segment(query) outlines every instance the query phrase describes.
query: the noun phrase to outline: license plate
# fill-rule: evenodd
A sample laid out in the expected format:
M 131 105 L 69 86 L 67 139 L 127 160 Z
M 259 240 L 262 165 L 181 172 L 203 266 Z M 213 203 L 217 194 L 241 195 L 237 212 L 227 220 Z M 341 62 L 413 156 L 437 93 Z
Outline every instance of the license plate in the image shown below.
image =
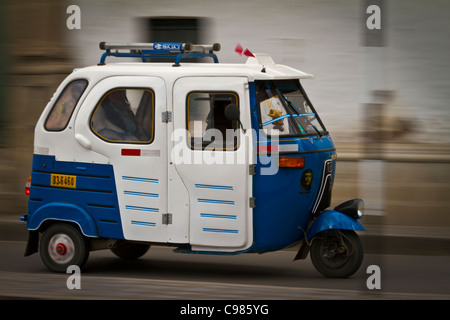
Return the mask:
M 75 189 L 76 187 L 76 176 L 72 175 L 55 174 L 51 174 L 51 181 L 50 185 L 54 187 L 72 188 Z

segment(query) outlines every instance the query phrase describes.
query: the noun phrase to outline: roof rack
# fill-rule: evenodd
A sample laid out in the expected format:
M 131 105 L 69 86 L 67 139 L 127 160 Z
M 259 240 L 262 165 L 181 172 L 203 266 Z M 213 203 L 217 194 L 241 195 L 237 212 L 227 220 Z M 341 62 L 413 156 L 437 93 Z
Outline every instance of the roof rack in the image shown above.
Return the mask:
M 141 58 L 144 63 L 147 58 L 175 58 L 175 62 L 173 66 L 180 66 L 180 62 L 181 58 L 213 58 L 214 63 L 218 63 L 218 59 L 214 52 L 220 50 L 220 44 L 218 43 L 202 45 L 201 44 L 166 42 L 144 43 L 120 43 L 100 42 L 99 47 L 102 50 L 106 50 L 106 52 L 102 54 L 99 65 L 104 65 L 107 56 Z M 128 50 L 125 52 L 119 52 L 119 50 Z

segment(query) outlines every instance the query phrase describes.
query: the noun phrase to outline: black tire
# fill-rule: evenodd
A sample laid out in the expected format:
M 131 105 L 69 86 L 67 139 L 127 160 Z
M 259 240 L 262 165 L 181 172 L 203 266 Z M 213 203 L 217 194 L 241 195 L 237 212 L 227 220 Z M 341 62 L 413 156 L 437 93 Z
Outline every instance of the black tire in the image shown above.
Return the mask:
M 40 241 L 40 255 L 43 262 L 51 271 L 65 273 L 69 265 L 76 265 L 82 268 L 88 259 L 89 253 L 89 243 L 81 233 L 78 228 L 66 223 L 57 223 L 45 230 Z
M 352 230 L 327 230 L 319 233 L 313 240 L 311 247 L 311 260 L 317 271 L 326 277 L 337 278 L 346 278 L 351 276 L 358 270 L 362 263 L 364 255 L 362 244 L 358 235 Z
M 150 245 L 145 244 L 141 244 L 131 243 L 123 242 L 125 243 L 120 243 L 117 247 L 111 248 L 111 251 L 117 256 L 123 259 L 131 260 L 140 258 L 142 256 L 149 250 L 150 246 Z

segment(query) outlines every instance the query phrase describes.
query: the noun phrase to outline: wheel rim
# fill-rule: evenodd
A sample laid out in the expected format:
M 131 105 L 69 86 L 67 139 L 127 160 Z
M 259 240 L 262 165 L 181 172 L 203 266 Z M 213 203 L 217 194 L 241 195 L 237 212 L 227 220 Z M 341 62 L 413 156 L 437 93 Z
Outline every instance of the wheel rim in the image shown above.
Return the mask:
M 342 242 L 336 240 L 338 239 L 334 239 L 335 241 L 328 242 L 323 240 L 320 250 L 320 256 L 325 265 L 331 268 L 339 268 L 346 264 L 348 260 L 352 253 L 348 246 L 351 245 L 345 237 L 342 237 Z
M 72 240 L 68 235 L 59 233 L 60 234 L 56 234 L 50 239 L 48 247 L 48 252 L 51 259 L 57 263 L 62 264 L 69 262 L 73 258 L 75 254 L 75 246 Z
M 348 260 L 349 256 L 346 251 L 342 253 L 338 253 L 332 254 L 327 248 L 323 247 L 321 249 L 321 256 L 323 261 L 328 267 L 333 268 L 338 268 L 346 264 L 347 260 Z

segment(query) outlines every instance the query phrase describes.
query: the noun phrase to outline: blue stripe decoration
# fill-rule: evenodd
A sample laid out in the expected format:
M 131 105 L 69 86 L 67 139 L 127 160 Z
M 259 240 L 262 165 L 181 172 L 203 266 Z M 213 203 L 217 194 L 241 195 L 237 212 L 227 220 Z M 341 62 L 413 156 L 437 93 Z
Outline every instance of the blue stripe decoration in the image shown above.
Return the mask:
M 203 228 L 203 231 L 206 232 L 221 233 L 225 233 L 238 234 L 238 230 L 224 229 L 208 228 Z
M 215 185 L 199 184 L 195 184 L 195 188 L 210 189 L 225 190 L 232 191 L 234 190 L 232 186 L 225 186 Z
M 147 183 L 159 183 L 159 180 L 157 179 L 144 178 L 138 177 L 122 176 L 122 179 L 128 181 L 146 182 Z
M 152 227 L 156 227 L 156 223 L 149 222 L 139 221 L 132 220 L 131 223 L 132 225 L 147 226 Z
M 233 220 L 237 219 L 237 217 L 236 215 L 218 214 L 200 213 L 200 217 L 207 218 L 216 218 L 229 219 L 233 219 Z
M 149 197 L 158 198 L 159 196 L 158 194 L 152 193 L 141 192 L 129 191 L 124 191 L 124 194 L 127 195 L 141 196 L 145 197 Z
M 199 197 L 198 202 L 202 203 L 217 204 L 234 205 L 235 205 L 235 203 L 234 201 L 224 200 L 206 199 L 202 199 L 200 198 Z
M 140 211 L 153 212 L 158 213 L 159 211 L 160 210 L 156 208 L 152 208 L 144 207 L 134 206 L 126 205 L 125 208 L 129 210 L 135 210 Z

